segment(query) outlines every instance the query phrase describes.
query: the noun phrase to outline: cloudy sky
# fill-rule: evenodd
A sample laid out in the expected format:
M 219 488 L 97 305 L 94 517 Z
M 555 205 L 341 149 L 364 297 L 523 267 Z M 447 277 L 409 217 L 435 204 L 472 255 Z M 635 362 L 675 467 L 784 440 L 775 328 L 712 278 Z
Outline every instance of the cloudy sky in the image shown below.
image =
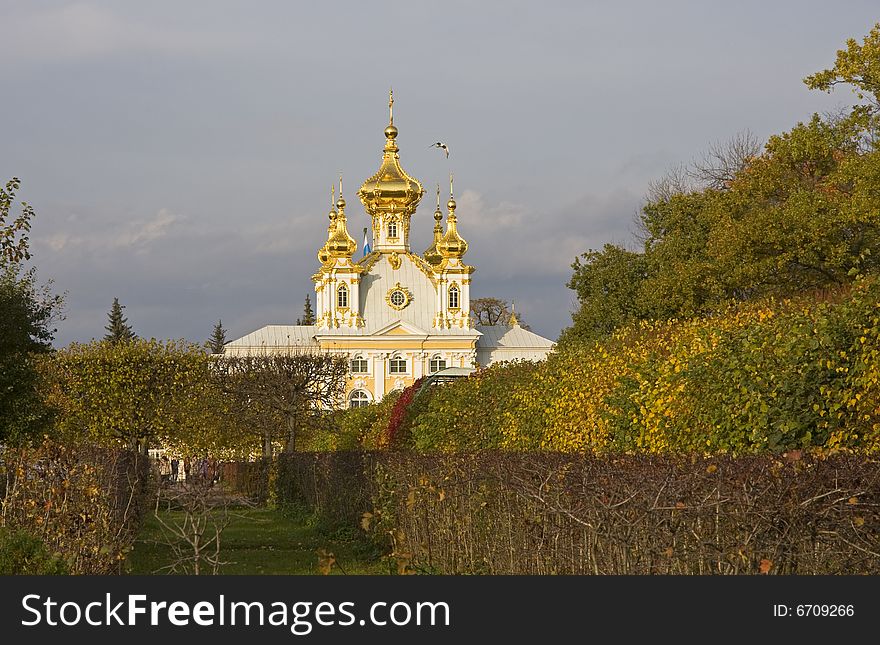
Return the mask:
M 807 90 L 800 79 L 831 64 L 848 37 L 862 38 L 880 17 L 875 0 L 860 2 L 479 2 L 323 3 L 203 1 L 101 2 L 0 1 L 0 178 L 21 177 L 21 196 L 36 207 L 32 251 L 41 276 L 67 293 L 66 319 L 59 324 L 56 346 L 102 336 L 112 298 L 118 297 L 138 335 L 204 341 L 219 317 L 233 339 L 268 323 L 292 323 L 300 313 L 326 232 L 329 188 L 340 171 L 345 177 L 350 229 L 359 244 L 368 221 L 353 192 L 378 167 L 387 119 L 387 91 L 393 85 L 402 166 L 429 189 L 455 172 L 460 230 L 470 244 L 467 261 L 477 266 L 472 295 L 513 299 L 535 330 L 553 339 L 570 320 L 574 294 L 565 287 L 575 255 L 609 242 L 632 246 L 632 223 L 650 181 L 745 129 L 763 139 L 811 116 L 853 102 L 847 89 L 829 96 Z M 430 242 L 434 201 L 431 189 L 413 219 L 413 247 L 420 253 Z M 450 144 L 450 159 L 428 145 L 438 139 Z

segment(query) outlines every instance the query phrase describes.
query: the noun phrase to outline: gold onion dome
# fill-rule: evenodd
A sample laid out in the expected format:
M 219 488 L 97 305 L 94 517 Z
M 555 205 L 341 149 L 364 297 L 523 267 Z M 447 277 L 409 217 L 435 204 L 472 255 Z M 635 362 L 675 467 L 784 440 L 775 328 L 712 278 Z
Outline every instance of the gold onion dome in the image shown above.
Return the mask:
M 442 224 L 441 223 L 443 215 L 440 206 L 440 189 L 438 184 L 437 191 L 437 207 L 434 213 L 434 219 L 435 221 L 432 245 L 424 252 L 424 259 L 431 265 L 439 265 L 443 258 L 438 249 L 438 245 L 443 236 Z
M 335 186 L 331 188 L 331 209 L 328 215 L 330 222 L 328 226 L 328 237 L 327 241 L 319 250 L 317 254 L 317 258 L 322 265 L 327 264 L 330 260 L 331 257 L 328 251 L 328 246 L 333 238 L 336 231 L 336 224 L 337 212 L 334 206 Z
M 407 174 L 400 166 L 396 137 L 399 131 L 393 123 L 393 95 L 389 96 L 390 123 L 385 130 L 386 142 L 384 147 L 382 160 L 379 170 L 373 175 L 364 181 L 357 194 L 369 215 L 373 216 L 383 213 L 400 213 L 406 215 L 413 215 L 424 192 L 420 182 Z
M 340 196 L 336 203 L 336 207 L 338 211 L 335 218 L 335 232 L 328 240 L 326 247 L 328 254 L 334 258 L 351 258 L 356 249 L 356 244 L 353 238 L 349 234 L 347 230 L 347 223 L 344 211 L 345 205 L 345 201 L 342 196 L 341 183 L 340 179 Z
M 447 224 L 447 230 L 445 234 L 437 244 L 437 249 L 444 259 L 450 259 L 454 258 L 459 259 L 467 252 L 468 246 L 467 242 L 458 234 L 457 227 L 457 219 L 455 213 L 456 203 L 452 195 L 452 179 L 450 176 L 450 198 L 447 204 L 448 211 Z

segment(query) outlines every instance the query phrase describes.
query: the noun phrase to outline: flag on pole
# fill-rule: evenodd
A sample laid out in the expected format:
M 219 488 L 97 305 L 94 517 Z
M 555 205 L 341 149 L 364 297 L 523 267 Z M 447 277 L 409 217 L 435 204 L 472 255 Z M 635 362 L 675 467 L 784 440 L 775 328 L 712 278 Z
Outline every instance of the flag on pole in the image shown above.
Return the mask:
M 364 227 L 363 252 L 364 256 L 368 255 L 372 251 L 368 238 L 368 229 Z

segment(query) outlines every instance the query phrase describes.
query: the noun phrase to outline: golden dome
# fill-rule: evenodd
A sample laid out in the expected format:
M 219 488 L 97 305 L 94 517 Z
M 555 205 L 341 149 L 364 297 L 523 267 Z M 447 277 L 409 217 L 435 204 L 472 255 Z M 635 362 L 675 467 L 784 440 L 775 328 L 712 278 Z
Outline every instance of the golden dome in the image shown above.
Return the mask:
M 353 238 L 349 234 L 347 230 L 347 223 L 344 211 L 345 201 L 341 195 L 336 203 L 336 205 L 339 210 L 335 218 L 335 233 L 327 240 L 326 249 L 330 257 L 335 258 L 351 258 L 355 252 L 356 248 L 356 244 Z
M 443 258 L 438 249 L 438 245 L 443 236 L 441 221 L 442 221 L 442 213 L 440 207 L 440 189 L 438 184 L 437 193 L 437 207 L 434 213 L 434 219 L 435 221 L 433 239 L 433 243 L 423 254 L 424 258 L 430 265 L 439 265 Z
M 328 226 L 328 237 L 327 241 L 319 250 L 317 254 L 317 258 L 322 265 L 326 265 L 330 259 L 330 255 L 328 251 L 328 246 L 334 235 L 336 230 L 336 222 L 337 212 L 333 205 L 333 199 L 335 192 L 335 187 L 331 189 L 331 209 L 328 215 L 330 222 Z
M 454 258 L 459 259 L 467 252 L 468 244 L 457 232 L 457 219 L 455 213 L 456 203 L 452 195 L 452 179 L 450 176 L 450 198 L 447 204 L 448 211 L 447 224 L 447 230 L 445 234 L 437 244 L 437 249 L 444 259 L 450 259 Z
M 400 166 L 398 150 L 395 140 L 399 130 L 394 126 L 392 112 L 389 124 L 385 130 L 386 142 L 384 147 L 382 160 L 379 170 L 362 184 L 357 194 L 369 215 L 373 216 L 383 213 L 401 213 L 405 215 L 413 215 L 424 192 L 420 182 L 407 174 Z M 393 95 L 389 102 L 389 109 L 393 104 Z

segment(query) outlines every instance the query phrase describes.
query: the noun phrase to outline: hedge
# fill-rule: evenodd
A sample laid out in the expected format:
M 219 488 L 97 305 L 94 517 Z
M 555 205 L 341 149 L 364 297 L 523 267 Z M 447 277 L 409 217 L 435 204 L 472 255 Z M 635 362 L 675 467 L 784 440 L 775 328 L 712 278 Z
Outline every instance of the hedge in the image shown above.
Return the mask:
M 472 574 L 879 574 L 880 562 L 880 461 L 842 454 L 824 458 L 793 451 L 780 458 L 765 456 L 687 458 L 649 455 L 605 457 L 551 453 L 484 452 L 450 455 L 427 455 L 388 451 L 285 455 L 279 465 L 279 501 L 309 507 L 327 521 L 351 525 L 358 523 L 386 548 L 402 572 Z
M 84 445 L 73 447 L 48 440 L 35 447 L 6 448 L 0 451 L 0 474 L 5 482 L 0 525 L 9 531 L 28 534 L 44 545 L 47 552 L 63 561 L 65 570 L 73 574 L 99 574 L 120 573 L 127 553 L 131 549 L 149 505 L 152 480 L 147 459 L 135 452 Z

